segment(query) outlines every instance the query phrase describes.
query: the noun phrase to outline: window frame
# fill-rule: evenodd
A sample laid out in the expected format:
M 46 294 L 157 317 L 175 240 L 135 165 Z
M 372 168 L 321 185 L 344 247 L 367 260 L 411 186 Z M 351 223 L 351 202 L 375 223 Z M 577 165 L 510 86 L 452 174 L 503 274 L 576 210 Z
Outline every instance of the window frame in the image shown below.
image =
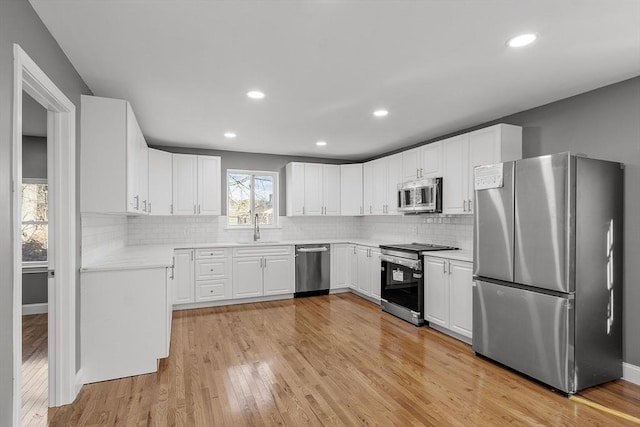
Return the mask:
M 34 270 L 45 271 L 49 264 L 49 253 L 47 247 L 47 259 L 43 261 L 22 261 L 22 268 L 35 272 Z M 22 184 L 46 184 L 48 188 L 48 180 L 45 178 L 22 178 Z M 46 225 L 47 229 L 47 240 L 49 240 L 49 220 L 45 221 L 21 221 L 21 225 L 27 224 L 30 225 Z M 50 206 L 49 202 L 47 202 L 47 212 Z M 21 214 L 23 213 L 21 206 Z M 21 199 L 25 196 L 21 196 Z M 47 217 L 48 219 L 48 212 Z
M 254 226 L 254 214 L 255 196 L 254 189 L 255 191 L 254 180 L 256 175 L 268 175 L 273 177 L 273 224 L 258 224 L 262 228 L 279 228 L 279 172 L 277 171 L 254 170 L 244 169 L 226 169 L 226 202 L 227 208 L 226 212 L 227 216 L 225 228 L 232 229 L 252 229 Z M 251 175 L 250 208 L 250 222 L 242 225 L 234 224 L 229 224 L 230 201 L 229 192 L 230 174 L 242 174 Z

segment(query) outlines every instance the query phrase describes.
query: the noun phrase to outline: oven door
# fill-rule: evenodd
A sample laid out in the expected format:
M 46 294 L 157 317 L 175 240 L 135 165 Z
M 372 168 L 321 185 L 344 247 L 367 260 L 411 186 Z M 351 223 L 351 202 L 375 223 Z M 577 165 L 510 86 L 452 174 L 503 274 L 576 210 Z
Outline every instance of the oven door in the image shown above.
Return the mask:
M 423 294 L 424 286 L 421 260 L 405 260 L 400 258 L 382 255 L 382 272 L 381 295 L 382 299 L 421 314 L 423 314 Z

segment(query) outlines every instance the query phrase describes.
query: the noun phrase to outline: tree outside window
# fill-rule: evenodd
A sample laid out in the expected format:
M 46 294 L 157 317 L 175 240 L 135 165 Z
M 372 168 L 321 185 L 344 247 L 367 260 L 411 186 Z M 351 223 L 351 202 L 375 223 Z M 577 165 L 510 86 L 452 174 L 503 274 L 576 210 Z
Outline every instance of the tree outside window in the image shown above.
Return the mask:
M 227 210 L 228 226 L 253 226 L 256 214 L 260 225 L 276 225 L 277 217 L 277 172 L 244 171 L 240 170 L 227 170 Z
M 45 180 L 30 180 L 24 179 L 22 186 L 22 224 L 21 228 L 22 242 L 22 257 L 24 263 L 46 263 L 47 259 L 48 241 L 48 186 Z

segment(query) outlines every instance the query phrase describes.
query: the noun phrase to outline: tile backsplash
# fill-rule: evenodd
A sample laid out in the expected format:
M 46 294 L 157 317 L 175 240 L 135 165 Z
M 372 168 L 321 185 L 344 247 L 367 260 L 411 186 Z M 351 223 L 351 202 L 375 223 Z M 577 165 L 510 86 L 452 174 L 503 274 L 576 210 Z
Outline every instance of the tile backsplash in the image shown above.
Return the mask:
M 82 240 L 81 245 L 83 262 L 88 262 L 99 257 L 105 253 L 112 251 L 127 245 L 128 220 L 126 216 L 99 214 L 82 214 L 81 218 Z
M 331 239 L 362 239 L 386 242 L 411 242 L 415 241 L 449 245 L 465 249 L 472 249 L 472 217 L 464 215 L 418 215 L 414 216 L 322 217 L 280 217 L 279 229 L 261 228 L 261 241 Z M 128 217 L 127 222 L 127 245 L 179 243 L 232 242 L 251 241 L 253 237 L 253 229 L 232 229 L 226 227 L 226 217 L 169 216 L 165 217 Z

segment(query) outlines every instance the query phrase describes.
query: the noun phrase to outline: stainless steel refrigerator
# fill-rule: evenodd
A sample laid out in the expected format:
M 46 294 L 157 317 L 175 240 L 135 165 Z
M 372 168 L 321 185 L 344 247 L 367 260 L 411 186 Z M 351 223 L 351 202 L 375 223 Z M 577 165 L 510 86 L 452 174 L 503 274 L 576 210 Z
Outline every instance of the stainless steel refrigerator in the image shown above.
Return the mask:
M 567 394 L 622 377 L 622 314 L 623 168 L 621 164 L 562 153 L 476 168 L 475 177 L 473 324 L 473 350 Z

